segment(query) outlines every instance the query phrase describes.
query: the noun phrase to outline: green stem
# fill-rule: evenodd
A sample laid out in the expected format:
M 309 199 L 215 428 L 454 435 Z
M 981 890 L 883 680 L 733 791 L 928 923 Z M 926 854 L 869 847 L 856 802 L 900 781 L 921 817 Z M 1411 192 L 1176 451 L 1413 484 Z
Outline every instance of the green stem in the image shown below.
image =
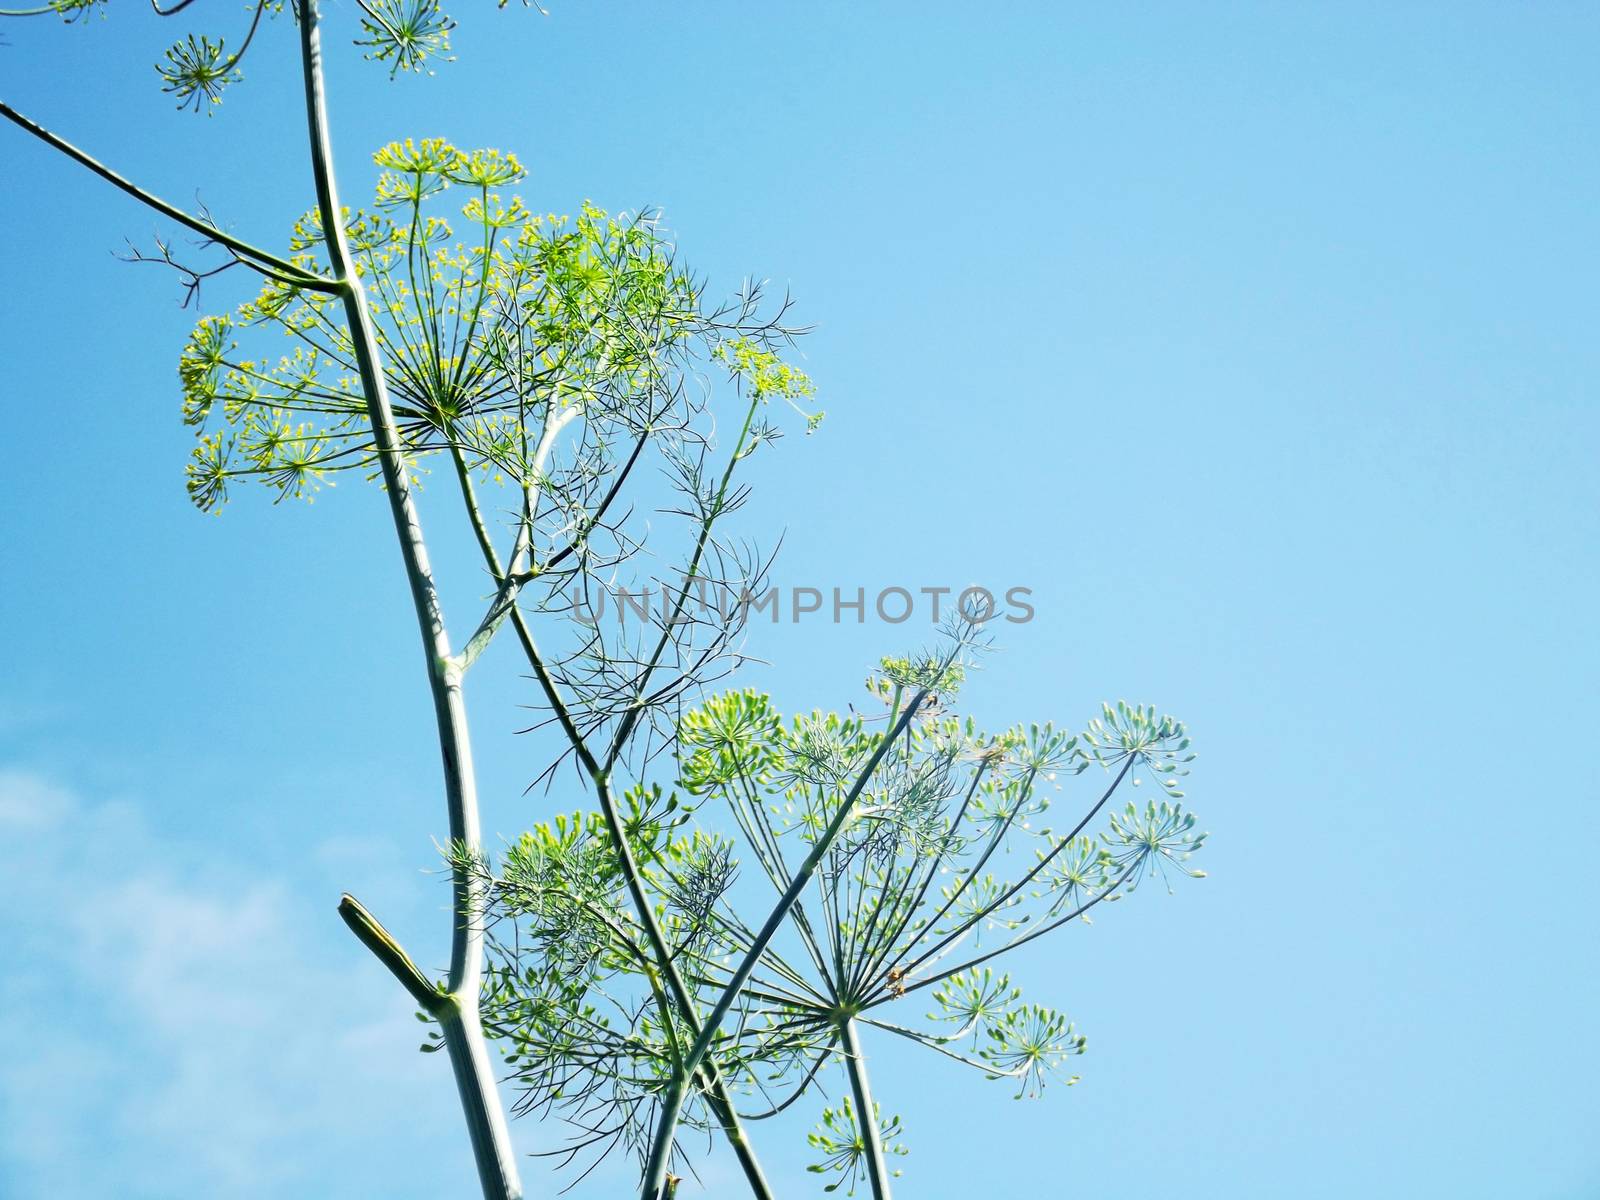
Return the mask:
M 864 1145 L 873 1200 L 890 1200 L 889 1172 L 885 1160 L 875 1105 L 872 1098 L 865 1060 L 854 1019 L 846 1018 L 840 1026 L 845 1049 L 845 1060 L 853 1091 L 858 1130 Z
M 436 1017 L 448 999 L 419 969 L 409 955 L 389 932 L 357 899 L 347 893 L 340 898 L 339 915 L 356 936 L 391 972 L 424 1011 Z
M 409 481 L 365 295 L 351 256 L 335 182 L 321 64 L 318 0 L 297 0 L 311 161 L 326 247 L 343 304 L 362 383 L 379 463 L 424 646 L 441 752 L 451 839 L 474 854 L 482 852 L 474 768 L 459 669 L 454 662 Z M 440 1019 L 486 1200 L 520 1200 L 522 1189 L 479 1018 L 479 999 L 484 932 L 471 915 L 481 911 L 481 882 L 461 865 L 453 871 L 454 915 L 448 990 L 451 1002 Z
M 1116 894 L 1137 868 L 1142 859 L 1135 860 L 1107 887 L 1079 907 L 1058 917 L 1022 936 L 1017 937 L 990 951 L 942 970 L 938 973 L 903 987 L 895 998 L 899 998 L 924 987 L 933 985 L 953 975 L 970 970 L 1059 928 L 1083 915 L 1098 904 Z M 880 993 L 871 998 L 870 1003 L 875 1005 L 885 998 Z
M 607 772 L 617 762 L 624 751 L 636 723 L 646 708 L 645 695 L 650 679 L 660 663 L 688 600 L 691 581 L 697 576 L 715 522 L 721 515 L 730 482 L 737 465 L 745 453 L 745 440 L 750 432 L 761 398 L 753 394 L 731 457 L 721 478 L 718 489 L 702 523 L 688 568 L 684 575 L 683 586 L 670 617 L 663 622 L 662 634 L 635 683 L 635 701 L 618 724 L 604 763 Z
M 700 1023 L 696 1006 L 663 935 L 647 895 L 643 891 L 641 876 L 606 777 L 597 773 L 593 778 L 602 813 L 623 864 L 623 873 L 631 898 L 685 1020 L 697 1037 L 696 1048 L 705 1040 L 705 1026 Z M 773 1200 L 771 1189 L 757 1160 L 725 1084 L 713 1060 L 703 1051 L 684 1060 L 670 1090 L 681 1110 L 683 1089 L 698 1072 L 707 1082 L 707 1098 L 758 1200 Z
M 0 114 L 27 132 L 61 152 L 145 205 L 241 255 L 255 268 L 270 268 L 269 273 L 296 287 L 333 294 L 339 290 L 336 282 L 314 276 L 292 263 L 237 238 L 146 191 L 86 153 L 0 101 Z
M 929 694 L 928 688 L 919 690 L 904 709 L 894 727 L 885 734 L 834 815 L 755 938 L 707 1018 L 684 1066 L 690 1076 L 707 1054 L 715 1037 L 763 952 L 800 897 L 821 862 L 855 814 L 856 803 L 884 756 L 910 723 Z M 664 1096 L 646 1170 L 642 1200 L 660 1200 L 683 1101 L 684 1080 L 680 1077 Z
M 934 945 L 904 964 L 904 972 L 908 975 L 924 963 L 934 958 L 1024 889 L 1065 850 L 1109 800 L 1129 773 L 1136 758 L 1131 755 L 1126 758 L 1121 769 L 1096 803 L 1064 837 L 1058 838 L 1050 851 L 1039 856 L 1035 865 L 1018 880 L 988 902 L 973 915 L 963 919 L 960 925 L 945 935 Z M 962 883 L 928 924 L 929 935 L 933 935 L 933 928 L 949 909 L 961 892 L 976 874 L 976 870 L 968 872 Z M 1023 940 L 1031 940 L 1036 933 Z
M 619 862 L 630 899 L 680 1012 L 697 1037 L 701 1033 L 696 1005 L 657 921 L 611 791 L 609 775 L 593 755 L 573 719 L 547 667 L 522 610 L 512 602 L 508 612 L 526 658 L 564 734 L 590 778 L 603 817 L 618 852 Z M 750 1144 L 725 1082 L 713 1061 L 703 1056 L 679 1076 L 674 1087 L 680 1092 L 685 1080 L 699 1072 L 706 1080 L 708 1100 L 757 1200 L 774 1200 L 771 1188 Z M 488 534 L 465 461 L 451 443 L 459 487 L 487 568 L 501 589 L 515 577 L 508 574 Z

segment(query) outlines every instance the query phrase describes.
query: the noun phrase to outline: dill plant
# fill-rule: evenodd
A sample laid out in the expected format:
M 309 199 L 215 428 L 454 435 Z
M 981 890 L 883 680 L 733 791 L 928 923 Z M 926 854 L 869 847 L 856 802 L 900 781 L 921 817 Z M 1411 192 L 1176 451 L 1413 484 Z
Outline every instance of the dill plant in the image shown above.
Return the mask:
M 486 1200 L 524 1195 L 496 1076 L 504 1070 L 517 1112 L 565 1122 L 571 1134 L 551 1154 L 587 1169 L 614 1149 L 637 1157 L 642 1200 L 671 1196 L 690 1161 L 685 1129 L 727 1140 L 755 1197 L 773 1196 L 747 1130 L 843 1077 L 847 1090 L 808 1138 L 828 1187 L 888 1196 L 904 1130 L 875 1100 L 861 1035 L 905 1038 L 1030 1096 L 1067 1074 L 1086 1041 L 1059 1011 L 1027 1000 L 999 960 L 1149 882 L 1199 874 L 1186 861 L 1203 841 L 1178 789 L 1191 755 L 1185 727 L 1154 709 L 1114 704 L 1076 732 L 1039 724 L 986 734 L 950 709 L 966 671 L 984 647 L 981 621 L 963 613 L 934 650 L 881 663 L 863 712 L 783 717 L 765 695 L 711 687 L 738 663 L 746 609 L 705 605 L 706 587 L 741 597 L 761 589 L 770 560 L 727 528 L 746 498 L 746 461 L 791 428 L 815 429 L 811 381 L 789 361 L 789 302 L 750 285 L 715 303 L 650 212 L 538 211 L 513 192 L 527 181 L 516 155 L 423 137 L 380 147 L 372 205 L 346 209 L 333 162 L 319 0 L 253 0 L 228 30 L 184 31 L 154 66 L 178 109 L 214 114 L 253 56 L 282 35 L 299 58 L 308 206 L 277 250 L 163 199 L 2 101 L 0 116 L 201 240 L 192 257 L 164 237 L 130 257 L 171 268 L 195 306 L 216 277 L 243 272 L 260 285 L 243 305 L 201 317 L 179 358 L 182 416 L 198 435 L 185 478 L 194 504 L 213 513 L 244 483 L 263 486 L 275 500 L 306 499 L 347 479 L 380 484 L 420 634 L 441 759 L 453 912 L 447 975 L 430 978 L 360 902 L 346 895 L 339 912 L 431 1023 L 426 1048 L 448 1057 Z M 535 686 L 536 728 L 557 746 L 533 777 L 576 803 L 491 856 L 481 836 L 465 682 L 488 646 L 508 629 Z M 451 62 L 453 19 L 437 0 L 355 0 L 350 42 L 392 78 Z M 475 621 L 447 624 L 424 533 L 416 480 L 435 469 L 456 492 L 489 589 Z M 617 580 L 656 586 L 664 604 L 621 630 L 581 618 Z M 110 0 L 52 0 L 0 16 L 85 21 Z M 152 0 L 152 19 L 185 21 L 217 10 L 190 0 Z M 1064 818 L 1058 791 L 1083 777 L 1089 791 Z M 1147 782 L 1162 796 L 1141 805 L 1118 794 Z

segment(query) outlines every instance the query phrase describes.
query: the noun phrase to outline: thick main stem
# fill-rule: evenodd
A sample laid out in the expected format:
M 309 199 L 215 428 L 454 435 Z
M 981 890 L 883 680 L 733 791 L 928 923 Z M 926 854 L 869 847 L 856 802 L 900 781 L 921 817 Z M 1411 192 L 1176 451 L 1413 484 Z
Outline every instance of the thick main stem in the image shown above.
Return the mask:
M 886 1163 L 875 1105 L 871 1093 L 864 1055 L 860 1044 L 855 1019 L 847 1018 L 841 1023 L 840 1028 L 846 1056 L 846 1065 L 852 1087 L 858 1131 L 863 1143 L 874 1200 L 890 1200 L 889 1172 Z
M 451 839 L 477 853 L 481 840 L 470 740 L 458 666 L 454 663 L 409 482 L 365 296 L 351 257 L 335 182 L 321 66 L 318 0 L 298 0 L 306 112 L 318 206 L 333 275 L 339 284 L 379 462 L 423 641 L 440 745 Z M 485 1200 L 519 1200 L 523 1193 L 479 1018 L 479 989 L 483 951 L 481 926 L 471 915 L 481 910 L 478 880 L 458 866 L 453 877 L 455 917 L 448 984 L 449 1002 L 438 1014 L 467 1123 Z

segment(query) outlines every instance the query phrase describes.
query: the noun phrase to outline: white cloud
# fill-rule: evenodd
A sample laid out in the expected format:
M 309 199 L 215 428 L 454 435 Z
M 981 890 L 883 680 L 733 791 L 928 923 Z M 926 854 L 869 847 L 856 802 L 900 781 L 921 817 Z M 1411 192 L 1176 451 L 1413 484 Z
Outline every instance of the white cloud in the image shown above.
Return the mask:
M 157 834 L 140 803 L 121 798 L 86 798 L 39 774 L 0 767 L 0 1013 L 6 1016 L 6 1040 L 0 1048 L 0 1197 L 4 1200 L 280 1200 L 285 1196 L 397 1200 L 476 1195 L 476 1180 L 446 1059 L 415 1052 L 424 1035 L 403 992 L 349 935 L 333 911 L 338 885 L 356 881 L 397 931 L 414 917 L 420 962 L 429 959 L 426 931 L 441 932 L 439 882 L 416 874 L 420 865 L 388 841 L 334 838 L 306 846 L 297 863 L 252 863 L 243 851 Z M 573 1191 L 573 1197 L 618 1195 L 632 1185 L 633 1165 L 615 1158 Z M 716 1158 L 696 1163 L 709 1196 L 739 1191 L 734 1168 L 719 1146 Z M 550 1149 L 568 1134 L 530 1120 L 512 1124 L 521 1150 Z M 574 1175 L 550 1176 L 547 1161 L 523 1159 L 530 1195 L 551 1194 Z
M 475 1185 L 444 1060 L 414 1053 L 422 1032 L 402 994 L 348 937 L 330 910 L 237 856 L 155 837 L 135 804 L 83 801 L 48 779 L 19 770 L 0 770 L 0 941 L 8 953 L 0 994 L 10 1043 L 0 1058 L 0 1193 L 9 1198 L 280 1197 L 287 1194 L 405 1197 L 468 1193 Z
M 16 831 L 44 828 L 54 825 L 74 809 L 75 803 L 70 793 L 33 773 L 12 768 L 0 768 L 0 830 L 4 830 L 7 836 L 15 836 Z

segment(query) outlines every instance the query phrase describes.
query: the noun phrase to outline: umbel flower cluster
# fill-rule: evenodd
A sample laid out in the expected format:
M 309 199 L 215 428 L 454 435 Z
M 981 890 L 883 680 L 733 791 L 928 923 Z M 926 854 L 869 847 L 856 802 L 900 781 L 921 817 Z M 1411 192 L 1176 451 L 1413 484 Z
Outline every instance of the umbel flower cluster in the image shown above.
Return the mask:
M 1150 881 L 1202 875 L 1187 864 L 1204 839 L 1178 788 L 1193 756 L 1183 724 L 1148 707 L 1108 705 L 1078 733 L 1038 724 L 989 735 L 947 709 L 962 669 L 935 661 L 888 660 L 868 684 L 883 719 L 813 713 L 787 719 L 756 691 L 727 691 L 686 712 L 679 725 L 674 786 L 637 786 L 626 798 L 628 836 L 679 969 L 704 1013 L 758 942 L 759 918 L 810 869 L 804 895 L 785 912 L 783 932 L 760 948 L 708 1058 L 741 1098 L 741 1116 L 756 1121 L 782 1112 L 841 1072 L 866 1082 L 858 1030 L 905 1038 L 1032 1098 L 1053 1079 L 1069 1084 L 1086 1039 L 1060 1011 L 1027 1000 L 1000 961 L 1026 944 L 1078 922 Z M 483 1017 L 520 1089 L 520 1110 L 566 1118 L 574 1132 L 562 1155 L 648 1146 L 662 1097 L 694 1037 L 661 984 L 622 885 L 616 850 L 599 816 L 579 813 L 540 824 L 492 862 L 459 852 L 457 865 L 481 873 L 490 962 Z M 903 1155 L 900 1121 L 872 1105 L 875 1129 L 862 1128 L 865 1087 L 854 1087 L 841 1104 L 828 1103 L 810 1143 L 820 1156 L 812 1168 L 852 1191 L 873 1155 Z M 932 685 L 939 700 L 889 737 L 911 690 Z M 683 1109 L 684 1124 L 705 1130 L 718 1126 L 700 1087 Z M 1153 789 L 1156 799 L 1118 803 L 1120 790 Z M 1084 792 L 1080 803 L 1063 812 L 1068 788 Z
M 373 325 L 407 463 L 443 450 L 476 475 L 541 493 L 547 522 L 559 525 L 590 509 L 594 483 L 609 478 L 615 447 L 688 427 L 703 402 L 702 390 L 685 385 L 700 371 L 724 369 L 759 399 L 783 399 L 798 408 L 813 389 L 804 374 L 780 359 L 773 346 L 785 335 L 773 322 L 753 322 L 757 293 L 711 310 L 651 214 L 609 214 L 585 202 L 575 217 L 533 214 L 521 199 L 502 190 L 525 179 L 517 157 L 490 148 L 464 152 L 438 138 L 386 145 L 373 156 L 380 173 L 372 211 L 345 211 L 346 230 L 358 273 L 372 301 Z M 207 316 L 196 327 L 180 360 L 184 419 L 201 431 L 188 471 L 188 493 L 203 510 L 219 507 L 233 482 L 254 479 L 285 497 L 309 497 L 347 472 L 376 473 L 376 453 L 356 353 L 336 295 L 284 278 L 268 278 L 258 296 L 228 315 Z M 326 275 L 315 251 L 322 242 L 321 221 L 312 211 L 293 228 L 291 263 L 310 278 Z M 576 450 L 559 459 L 551 453 L 561 431 L 576 420 L 585 432 Z
M 188 34 L 173 43 L 155 66 L 164 92 L 172 96 L 180 109 L 209 113 L 222 103 L 225 90 L 243 78 L 243 65 L 265 20 L 281 16 L 288 0 L 252 0 L 243 7 L 242 34 L 233 42 L 226 35 Z M 353 40 L 368 59 L 387 66 L 391 78 L 402 72 L 430 73 L 434 64 L 452 61 L 450 35 L 457 25 L 438 0 L 353 0 L 359 16 L 360 36 Z M 32 16 L 53 13 L 70 23 L 105 10 L 109 0 L 50 0 L 40 8 L 3 12 L 0 16 Z M 187 9 L 192 0 L 156 1 L 150 5 L 158 16 L 175 16 Z M 511 0 L 497 0 L 496 8 L 506 8 Z

